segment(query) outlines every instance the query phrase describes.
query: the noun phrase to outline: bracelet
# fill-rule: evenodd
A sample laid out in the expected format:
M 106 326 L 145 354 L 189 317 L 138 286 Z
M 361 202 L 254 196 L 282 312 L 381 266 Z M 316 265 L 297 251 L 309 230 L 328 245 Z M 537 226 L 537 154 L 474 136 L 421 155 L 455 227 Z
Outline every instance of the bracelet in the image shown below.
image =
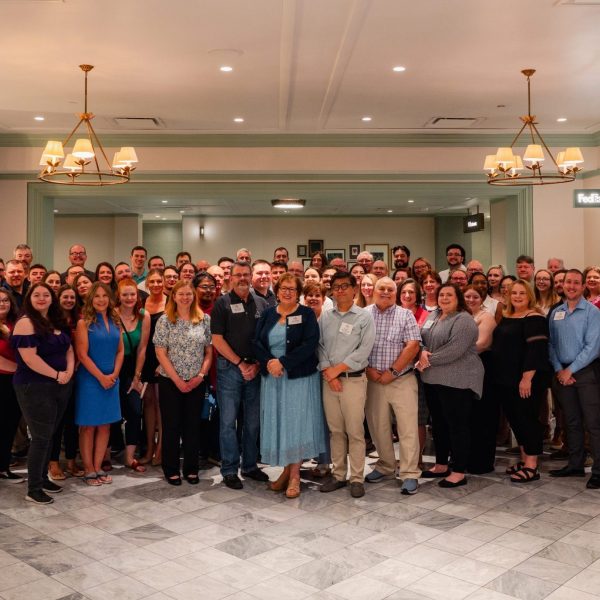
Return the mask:
M 59 380 L 60 372 L 58 371 L 56 371 L 56 376 L 55 380 L 57 381 Z
M 241 357 L 238 362 L 234 365 L 237 366 L 239 366 L 243 361 L 243 360 Z
M 205 376 L 205 374 L 201 372 L 197 375 L 200 377 L 204 378 Z

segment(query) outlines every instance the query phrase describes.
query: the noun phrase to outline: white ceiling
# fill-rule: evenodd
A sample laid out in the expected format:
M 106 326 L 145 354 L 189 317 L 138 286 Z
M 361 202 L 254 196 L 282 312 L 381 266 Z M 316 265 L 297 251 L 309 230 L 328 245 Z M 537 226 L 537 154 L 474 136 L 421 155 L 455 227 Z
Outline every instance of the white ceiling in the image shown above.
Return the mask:
M 163 132 L 304 132 L 427 131 L 425 124 L 435 117 L 473 117 L 479 120 L 469 131 L 516 130 L 518 115 L 526 113 L 526 85 L 520 70 L 529 66 L 539 70 L 533 80 L 533 106 L 545 132 L 593 132 L 600 129 L 600 106 L 597 100 L 600 87 L 600 6 L 597 0 L 505 0 L 501 3 L 477 0 L 179 0 L 102 0 L 0 0 L 0 37 L 4 49 L 0 56 L 0 132 L 67 132 L 74 124 L 73 113 L 82 110 L 83 77 L 76 65 L 86 62 L 97 66 L 90 76 L 90 109 L 98 115 L 94 123 L 99 131 L 127 131 L 113 120 L 120 117 L 156 117 Z M 228 74 L 218 70 L 225 63 L 235 68 Z M 393 73 L 395 64 L 407 67 L 405 73 Z M 237 115 L 246 119 L 242 125 L 232 122 Z M 38 114 L 46 116 L 41 124 L 32 119 Z M 360 120 L 365 114 L 374 118 L 369 124 Z M 569 118 L 565 124 L 555 122 L 561 116 Z

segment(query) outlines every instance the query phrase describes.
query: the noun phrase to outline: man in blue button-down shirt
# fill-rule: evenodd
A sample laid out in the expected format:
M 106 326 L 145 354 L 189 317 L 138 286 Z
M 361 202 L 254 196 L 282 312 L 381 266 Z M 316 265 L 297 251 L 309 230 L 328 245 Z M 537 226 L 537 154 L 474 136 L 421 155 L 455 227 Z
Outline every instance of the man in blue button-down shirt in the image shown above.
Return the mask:
M 583 298 L 584 285 L 582 272 L 576 269 L 570 269 L 565 276 L 563 288 L 566 301 L 554 309 L 550 315 L 550 336 L 549 345 L 550 359 L 556 374 L 556 379 L 553 383 L 553 388 L 564 413 L 569 452 L 569 462 L 564 468 L 549 471 L 552 477 L 583 476 L 585 456 L 584 439 L 584 422 L 590 436 L 590 443 L 594 460 L 591 477 L 587 484 L 589 489 L 600 489 L 600 311 L 594 306 Z

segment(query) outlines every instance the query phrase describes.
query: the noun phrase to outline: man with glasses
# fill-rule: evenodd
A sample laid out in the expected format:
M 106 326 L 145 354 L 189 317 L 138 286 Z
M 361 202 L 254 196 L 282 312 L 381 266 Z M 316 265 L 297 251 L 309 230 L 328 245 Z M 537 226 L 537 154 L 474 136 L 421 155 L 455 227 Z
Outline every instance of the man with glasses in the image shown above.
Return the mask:
M 459 270 L 467 272 L 464 264 L 465 254 L 465 250 L 461 245 L 453 243 L 447 246 L 446 251 L 446 257 L 448 268 L 440 272 L 439 273 L 442 283 L 446 283 L 449 279 L 452 272 Z
M 350 493 L 355 499 L 364 496 L 364 476 L 365 454 L 364 423 L 367 382 L 365 371 L 375 339 L 375 329 L 372 317 L 366 310 L 354 304 L 354 297 L 357 290 L 356 280 L 353 274 L 338 271 L 331 277 L 331 288 L 335 304 L 333 309 L 322 312 L 320 320 L 319 367 L 324 378 L 323 403 L 330 434 L 333 477 L 321 487 L 321 492 L 331 492 L 347 485 L 348 454 L 350 466 Z
M 238 261 L 232 264 L 231 273 L 232 290 L 218 298 L 211 314 L 211 330 L 214 346 L 217 351 L 217 388 L 219 396 L 220 430 L 220 441 L 222 462 L 221 471 L 225 485 L 232 489 L 242 489 L 243 485 L 238 475 L 240 464 L 242 477 L 267 482 L 269 476 L 257 467 L 260 418 L 260 384 L 259 365 L 255 357 L 252 342 L 259 317 L 268 306 L 267 302 L 251 291 L 252 270 L 248 263 Z M 237 435 L 237 423 L 241 407 L 243 413 L 241 453 Z
M 165 267 L 163 272 L 164 284 L 164 290 L 167 295 L 170 295 L 172 289 L 179 279 L 179 272 L 178 268 L 174 265 L 169 265 Z
M 78 266 L 82 267 L 83 271 L 92 282 L 95 281 L 95 273 L 86 269 L 85 264 L 87 260 L 87 253 L 85 247 L 79 244 L 70 246 L 68 258 L 71 266 Z M 65 284 L 67 276 L 67 271 L 61 274 L 61 281 Z

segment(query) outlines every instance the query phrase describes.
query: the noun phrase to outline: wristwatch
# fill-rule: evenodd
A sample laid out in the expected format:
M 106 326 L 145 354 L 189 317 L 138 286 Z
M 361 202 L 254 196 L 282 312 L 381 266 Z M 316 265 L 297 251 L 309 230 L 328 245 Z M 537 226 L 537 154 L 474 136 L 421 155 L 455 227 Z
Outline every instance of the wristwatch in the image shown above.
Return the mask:
M 401 372 L 396 370 L 392 367 L 391 366 L 388 370 L 391 372 L 394 377 L 398 378 L 401 374 Z

